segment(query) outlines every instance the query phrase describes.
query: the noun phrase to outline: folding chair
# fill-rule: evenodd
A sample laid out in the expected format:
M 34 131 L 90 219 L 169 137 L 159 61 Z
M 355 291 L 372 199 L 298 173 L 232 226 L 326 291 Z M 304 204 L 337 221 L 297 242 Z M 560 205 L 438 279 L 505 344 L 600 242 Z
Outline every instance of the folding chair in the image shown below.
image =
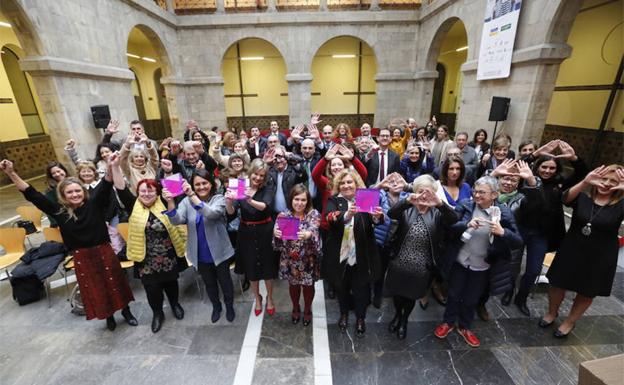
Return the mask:
M 41 232 L 42 226 L 42 216 L 43 212 L 33 205 L 24 205 L 22 206 L 18 206 L 16 209 L 17 214 L 24 220 L 31 221 L 34 225 L 37 231 L 37 232 Z M 27 234 L 26 239 L 31 247 L 33 246 L 30 240 L 29 235 L 31 234 Z
M 2 244 L 6 251 L 5 255 L 0 256 L 0 270 L 5 269 L 7 278 L 9 277 L 8 268 L 9 267 L 17 263 L 25 252 L 24 242 L 26 237 L 26 231 L 22 228 L 0 228 L 0 244 Z
M 67 277 L 67 273 L 74 268 L 73 260 L 71 254 L 65 258 L 65 260 L 57 270 L 63 276 L 65 283 L 65 287 L 68 301 L 70 297 L 69 284 Z M 55 241 L 60 243 L 64 243 L 61 233 L 59 228 L 45 227 L 43 230 L 43 234 L 46 241 Z M 45 290 L 48 290 L 47 285 Z M 49 282 L 46 284 L 49 285 Z

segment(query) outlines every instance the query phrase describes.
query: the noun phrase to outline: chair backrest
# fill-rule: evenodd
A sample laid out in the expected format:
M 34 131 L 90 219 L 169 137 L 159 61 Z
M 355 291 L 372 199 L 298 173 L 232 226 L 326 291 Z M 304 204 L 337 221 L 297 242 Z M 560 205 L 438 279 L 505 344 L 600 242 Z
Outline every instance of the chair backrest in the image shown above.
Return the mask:
M 124 240 L 125 241 L 127 242 L 128 238 L 128 223 L 126 222 L 122 223 L 118 223 L 116 228 L 119 233 Z
M 42 226 L 42 211 L 33 205 L 25 205 L 23 206 L 18 206 L 16 209 L 17 214 L 23 219 L 32 221 L 36 228 L 40 230 Z
M 14 253 L 25 253 L 24 242 L 26 235 L 25 229 L 16 227 L 17 228 L 0 228 L 0 244 L 2 244 L 5 249 L 7 254 Z
M 43 230 L 44 238 L 48 241 L 54 241 L 62 243 L 64 243 L 61 233 L 59 228 L 47 227 L 46 226 Z

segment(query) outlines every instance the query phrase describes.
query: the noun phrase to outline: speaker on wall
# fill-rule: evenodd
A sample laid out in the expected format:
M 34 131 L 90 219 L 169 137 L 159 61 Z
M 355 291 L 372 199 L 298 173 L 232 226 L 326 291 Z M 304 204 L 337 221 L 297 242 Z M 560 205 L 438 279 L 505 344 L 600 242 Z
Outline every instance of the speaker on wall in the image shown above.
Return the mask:
M 508 113 L 510 104 L 510 98 L 504 97 L 497 97 L 492 97 L 491 107 L 489 115 L 489 121 L 506 121 Z
M 94 124 L 96 128 L 106 128 L 111 120 L 110 110 L 108 105 L 96 105 L 91 107 L 91 111 L 93 118 Z

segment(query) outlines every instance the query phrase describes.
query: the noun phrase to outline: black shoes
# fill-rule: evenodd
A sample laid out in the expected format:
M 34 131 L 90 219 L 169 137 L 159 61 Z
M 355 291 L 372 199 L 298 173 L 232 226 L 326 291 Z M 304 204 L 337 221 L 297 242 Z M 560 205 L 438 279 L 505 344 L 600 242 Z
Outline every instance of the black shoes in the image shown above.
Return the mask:
M 335 291 L 333 287 L 333 286 L 330 285 L 329 289 L 328 287 L 328 291 L 327 295 L 329 299 L 335 299 Z
M 153 333 L 157 333 L 161 328 L 165 318 L 163 313 L 162 311 L 158 313 L 154 313 L 151 325 L 151 329 Z
M 399 340 L 402 340 L 406 338 L 407 324 L 407 320 L 401 322 L 400 323 L 397 330 L 397 336 Z
M 179 320 L 183 319 L 185 314 L 184 310 L 179 303 L 177 303 L 171 305 L 172 312 L 175 318 Z
M 124 307 L 126 308 L 122 309 L 121 313 L 125 320 L 128 325 L 133 326 L 138 326 L 138 322 L 136 318 L 134 317 L 129 308 L 130 307 Z
M 388 331 L 391 333 L 396 333 L 399 326 L 400 320 L 400 315 L 397 313 L 391 321 L 388 327 Z
M 302 323 L 304 327 L 308 327 L 312 320 L 312 314 L 311 312 L 309 313 L 304 313 L 303 321 Z
M 511 303 L 513 297 L 514 291 L 513 289 L 504 293 L 502 297 L 501 298 L 501 304 L 504 306 L 509 306 Z
M 530 311 L 527 306 L 526 299 L 527 301 L 527 295 L 521 294 L 523 293 L 518 292 L 515 297 L 514 299 L 514 303 L 523 315 L 530 317 Z
M 485 306 L 485 304 L 481 305 L 478 305 L 476 311 L 478 316 L 482 321 L 486 322 L 490 320 L 490 316 Z
M 211 321 L 212 323 L 216 323 L 220 318 L 222 310 L 222 308 L 220 305 L 219 307 L 213 306 L 213 309 L 211 317 Z
M 342 314 L 338 323 L 338 326 L 341 332 L 345 333 L 348 325 L 348 315 L 346 314 Z
M 301 316 L 301 312 L 299 308 L 297 309 L 293 309 L 292 314 L 292 323 L 296 325 L 297 324 L 300 322 Z
M 233 321 L 235 318 L 235 313 L 234 308 L 232 304 L 228 305 L 226 303 L 226 320 L 229 322 L 233 322 Z
M 382 302 L 382 298 L 381 295 L 376 295 L 375 297 L 374 295 L 373 301 L 372 303 L 375 308 L 380 309 L 381 307 Z
M 244 279 L 243 283 L 242 284 L 242 288 L 243 292 L 247 291 L 250 287 L 250 281 L 248 279 Z
M 554 324 L 554 323 L 556 319 L 559 315 L 557 312 L 556 315 L 554 319 L 552 321 L 548 322 L 546 321 L 542 318 L 539 320 L 538 325 L 541 328 L 547 328 Z
M 555 338 L 562 339 L 567 338 L 570 333 L 571 333 L 575 326 L 574 324 L 571 329 L 566 333 L 561 332 L 558 328 L 554 331 L 553 335 Z
M 431 292 L 433 297 L 437 303 L 444 307 L 447 305 L 447 299 L 444 295 L 442 291 L 441 287 L 436 284 L 434 284 L 433 286 L 432 284 Z
M 114 331 L 116 327 L 116 322 L 114 318 L 114 316 L 111 316 L 106 318 L 106 323 L 107 327 L 110 331 Z
M 363 338 L 366 330 L 365 322 L 364 319 L 357 319 L 356 323 L 356 327 L 355 332 L 357 337 L 359 338 Z

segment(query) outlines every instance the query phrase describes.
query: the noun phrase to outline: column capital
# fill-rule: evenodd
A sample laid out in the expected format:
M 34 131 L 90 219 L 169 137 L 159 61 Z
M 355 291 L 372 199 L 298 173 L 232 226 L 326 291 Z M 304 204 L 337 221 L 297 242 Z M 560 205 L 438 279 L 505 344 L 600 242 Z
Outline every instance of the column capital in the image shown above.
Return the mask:
M 32 76 L 55 74 L 62 74 L 72 76 L 87 78 L 98 78 L 111 80 L 128 82 L 133 81 L 135 77 L 133 72 L 127 68 L 123 68 L 80 61 L 63 58 L 48 56 L 29 56 L 19 61 L 21 70 L 27 72 Z

